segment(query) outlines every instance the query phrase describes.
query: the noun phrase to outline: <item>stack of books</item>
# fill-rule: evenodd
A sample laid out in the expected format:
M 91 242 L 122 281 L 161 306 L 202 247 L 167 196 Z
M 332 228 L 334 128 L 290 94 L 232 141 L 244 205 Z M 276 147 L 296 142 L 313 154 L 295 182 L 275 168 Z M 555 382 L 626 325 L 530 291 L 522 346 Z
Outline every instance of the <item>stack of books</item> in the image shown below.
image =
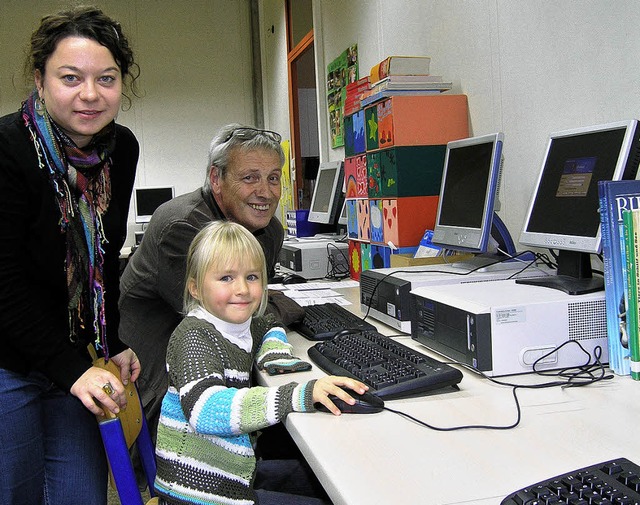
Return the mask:
M 346 95 L 344 109 L 344 115 L 350 115 L 355 113 L 361 109 L 361 98 L 364 93 L 369 91 L 370 87 L 370 78 L 369 75 L 361 78 L 354 82 L 350 83 L 346 86 Z
M 364 106 L 389 96 L 435 94 L 450 90 L 453 82 L 444 81 L 442 76 L 430 75 L 430 64 L 431 58 L 426 56 L 389 56 L 372 67 L 369 75 L 370 89 L 364 92 L 361 98 L 361 105 Z
M 600 203 L 599 208 L 601 223 L 602 253 L 604 266 L 605 300 L 610 369 L 620 375 L 629 375 L 636 380 L 640 380 L 640 344 L 639 323 L 640 253 L 640 180 L 625 180 L 621 181 L 599 181 L 598 186 Z

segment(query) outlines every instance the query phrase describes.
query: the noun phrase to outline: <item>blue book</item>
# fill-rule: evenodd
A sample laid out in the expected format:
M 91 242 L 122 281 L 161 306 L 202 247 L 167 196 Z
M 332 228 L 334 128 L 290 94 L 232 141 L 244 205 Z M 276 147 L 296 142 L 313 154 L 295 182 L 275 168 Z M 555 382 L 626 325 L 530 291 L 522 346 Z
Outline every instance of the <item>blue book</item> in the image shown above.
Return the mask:
M 599 208 L 601 223 L 602 250 L 604 267 L 605 298 L 609 359 L 609 366 L 614 373 L 622 375 L 630 375 L 628 337 L 625 296 L 626 286 L 626 261 L 622 214 L 624 210 L 634 210 L 640 208 L 640 180 L 625 180 L 621 181 L 598 181 L 599 201 Z

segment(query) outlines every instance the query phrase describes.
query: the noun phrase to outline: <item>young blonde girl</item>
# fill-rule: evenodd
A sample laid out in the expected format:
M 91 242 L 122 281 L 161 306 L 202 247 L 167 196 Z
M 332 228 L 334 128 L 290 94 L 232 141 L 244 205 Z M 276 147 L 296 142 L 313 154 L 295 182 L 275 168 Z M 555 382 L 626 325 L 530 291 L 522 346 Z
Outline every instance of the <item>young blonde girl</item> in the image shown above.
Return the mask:
M 313 412 L 315 403 L 322 403 L 337 415 L 341 413 L 327 396 L 333 394 L 353 404 L 352 399 L 339 385 L 363 394 L 367 388 L 363 383 L 344 377 L 331 376 L 302 383 L 291 382 L 277 387 L 261 387 L 252 384 L 251 374 L 254 363 L 262 370 L 278 369 L 290 371 L 307 370 L 311 365 L 293 356 L 283 328 L 270 316 L 263 316 L 266 299 L 267 281 L 264 254 L 255 237 L 241 225 L 226 221 L 216 221 L 200 231 L 189 248 L 184 308 L 186 316 L 173 333 L 168 345 L 167 364 L 169 387 L 162 404 L 157 443 L 158 471 L 155 486 L 163 502 L 172 504 L 195 503 L 203 504 L 236 503 L 251 504 L 322 503 L 320 499 L 253 488 L 253 482 L 263 465 L 282 465 L 281 461 L 260 461 L 257 466 L 253 448 L 257 431 L 280 422 L 291 412 Z

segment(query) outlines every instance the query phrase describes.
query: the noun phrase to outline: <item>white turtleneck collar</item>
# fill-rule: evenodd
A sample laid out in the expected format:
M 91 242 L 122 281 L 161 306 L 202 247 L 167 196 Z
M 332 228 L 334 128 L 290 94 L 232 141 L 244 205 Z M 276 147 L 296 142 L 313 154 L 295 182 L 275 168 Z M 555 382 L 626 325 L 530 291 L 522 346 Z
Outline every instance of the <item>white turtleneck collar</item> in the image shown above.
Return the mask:
M 253 341 L 250 331 L 251 318 L 242 323 L 231 323 L 223 320 L 212 314 L 200 306 L 188 312 L 188 316 L 192 316 L 209 322 L 214 325 L 217 330 L 227 339 L 231 342 L 247 352 L 251 352 Z

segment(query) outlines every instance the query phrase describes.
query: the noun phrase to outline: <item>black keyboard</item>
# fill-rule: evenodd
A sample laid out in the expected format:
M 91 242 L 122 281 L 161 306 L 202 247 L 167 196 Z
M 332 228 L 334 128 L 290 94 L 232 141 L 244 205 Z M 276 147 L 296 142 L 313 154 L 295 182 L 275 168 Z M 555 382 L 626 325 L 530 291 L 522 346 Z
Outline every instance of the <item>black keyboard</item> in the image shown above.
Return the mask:
M 310 340 L 327 340 L 333 338 L 340 330 L 376 330 L 375 326 L 359 317 L 342 306 L 335 303 L 324 303 L 326 304 L 312 305 L 305 307 L 305 315 L 302 321 L 291 325 L 291 328 Z
M 607 505 L 616 504 L 623 505 L 640 503 L 640 466 L 623 457 L 600 463 L 559 475 L 509 494 L 500 505 L 538 505 L 565 504 L 588 505 L 592 504 Z
M 366 331 L 344 335 L 340 335 L 331 340 L 318 343 L 308 349 L 308 354 L 312 361 L 329 374 L 347 376 L 360 380 L 370 386 L 370 392 L 383 399 L 392 399 L 418 395 L 434 390 L 458 384 L 462 379 L 462 373 L 457 369 L 440 362 L 374 331 Z

